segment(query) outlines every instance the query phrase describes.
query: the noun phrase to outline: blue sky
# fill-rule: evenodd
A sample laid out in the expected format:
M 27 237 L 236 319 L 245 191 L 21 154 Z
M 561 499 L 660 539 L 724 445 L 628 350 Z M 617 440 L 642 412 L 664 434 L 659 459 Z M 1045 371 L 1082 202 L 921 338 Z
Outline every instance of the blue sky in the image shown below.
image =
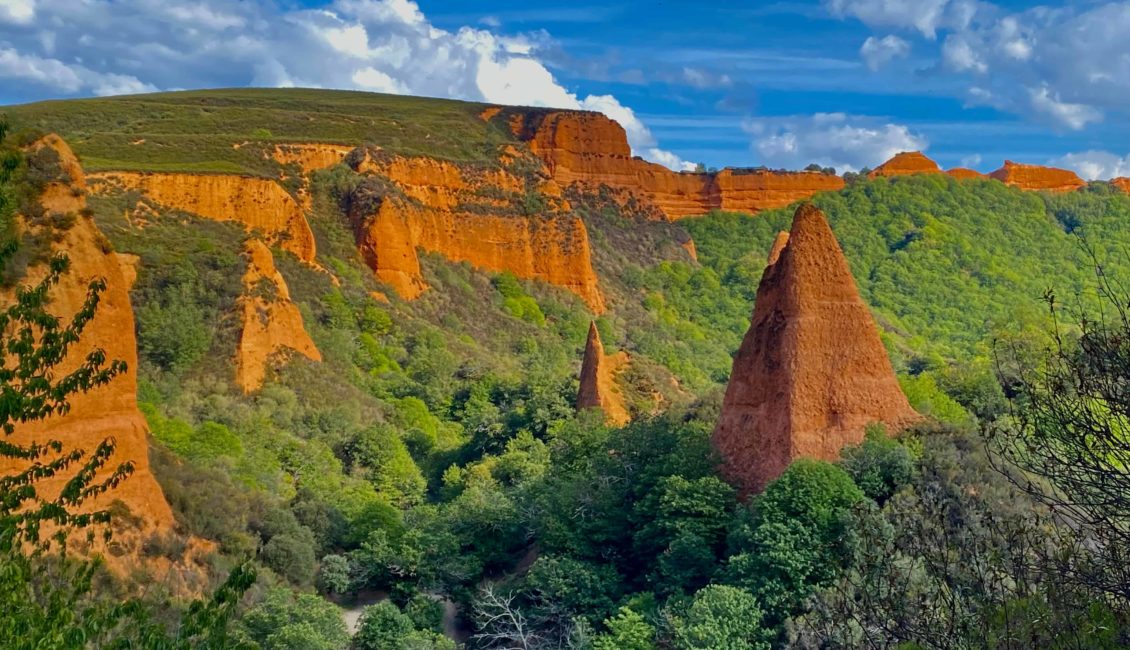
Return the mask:
M 920 148 L 947 167 L 968 165 L 988 172 L 1006 159 L 1071 166 L 1090 178 L 1130 174 L 1130 38 L 1130 2 L 1060 1 L 1047 4 L 969 0 L 820 0 L 660 2 L 576 2 L 395 0 L 0 0 L 0 103 L 169 89 L 253 85 L 314 85 L 600 110 L 624 124 L 635 153 L 676 168 L 701 162 L 713 167 L 755 165 L 798 168 L 812 161 L 844 169 L 875 165 L 898 150 Z

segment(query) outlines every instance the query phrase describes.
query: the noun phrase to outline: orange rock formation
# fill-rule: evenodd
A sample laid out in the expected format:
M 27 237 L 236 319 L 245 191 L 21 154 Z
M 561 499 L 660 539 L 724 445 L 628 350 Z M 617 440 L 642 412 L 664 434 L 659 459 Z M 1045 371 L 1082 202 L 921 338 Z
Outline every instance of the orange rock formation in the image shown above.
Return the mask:
M 620 388 L 617 384 L 616 376 L 628 362 L 628 354 L 622 351 L 607 357 L 594 321 L 590 326 L 580 374 L 580 385 L 576 401 L 576 407 L 578 411 L 590 408 L 600 409 L 604 414 L 606 422 L 615 426 L 622 426 L 630 422 L 630 416 L 624 402 Z
M 1130 178 L 1126 177 L 1118 177 L 1110 180 L 1110 183 L 1116 188 L 1120 190 L 1125 193 L 1130 194 Z
M 72 267 L 52 290 L 49 310 L 67 322 L 83 305 L 91 279 L 102 278 L 107 283 L 96 312 L 64 360 L 55 370 L 57 377 L 76 368 L 88 354 L 101 347 L 107 359 L 125 361 L 128 369 L 104 386 L 69 397 L 70 411 L 38 422 L 17 425 L 10 441 L 21 444 L 59 440 L 66 451 L 78 449 L 90 454 L 103 440 L 114 438 L 116 449 L 100 476 L 104 478 L 122 463 L 131 462 L 135 472 L 112 491 L 87 499 L 83 511 L 101 510 L 120 500 L 140 522 L 135 534 L 116 534 L 114 544 L 124 551 L 106 556 L 108 565 L 121 573 L 131 570 L 145 535 L 172 531 L 175 519 L 161 489 L 150 471 L 146 423 L 136 404 L 137 353 L 134 320 L 129 294 L 131 270 L 123 267 L 123 258 L 107 250 L 106 240 L 91 218 L 80 216 L 53 246 L 55 251 L 67 253 Z M 56 151 L 70 182 L 50 182 L 40 200 L 48 213 L 70 213 L 84 209 L 86 184 L 82 170 L 69 147 L 54 134 L 39 141 L 32 148 L 50 147 Z M 39 493 L 48 498 L 56 497 L 72 475 L 67 473 L 40 481 Z M 0 474 L 24 469 L 22 465 L 9 459 L 0 459 Z M 45 270 L 40 266 L 30 268 L 25 283 L 41 281 Z
M 239 300 L 238 308 L 241 314 L 243 327 L 236 353 L 236 382 L 246 394 L 261 389 L 270 360 L 283 350 L 292 350 L 314 361 L 321 361 L 321 354 L 305 330 L 300 312 L 290 299 L 288 288 L 283 277 L 276 269 L 270 249 L 257 239 L 249 239 L 244 245 L 249 264 L 242 279 L 244 294 Z
M 817 172 L 782 172 L 727 169 L 712 173 L 673 172 L 665 167 L 632 156 L 623 127 L 602 114 L 572 111 L 517 113 L 510 116 L 510 126 L 515 135 L 528 143 L 531 150 L 543 160 L 553 178 L 563 185 L 577 183 L 608 186 L 627 190 L 649 198 L 671 219 L 703 214 L 713 209 L 752 212 L 785 206 L 821 191 L 834 191 L 844 187 L 842 178 Z
M 975 179 L 986 178 L 985 175 L 975 170 L 966 168 L 954 168 L 946 171 L 945 173 L 959 180 L 970 179 Z
M 408 158 L 396 156 L 377 160 L 367 157 L 355 163 L 357 171 L 384 176 L 403 192 L 403 196 L 390 196 L 384 188 L 367 189 L 364 185 L 355 192 L 348 211 L 362 255 L 379 279 L 393 287 L 402 298 L 413 300 L 427 289 L 418 261 L 417 249 L 437 253 L 453 261 L 466 261 L 479 268 L 494 271 L 510 271 L 519 277 L 540 280 L 562 287 L 578 295 L 595 314 L 603 313 L 605 305 L 592 264 L 589 237 L 583 221 L 569 212 L 569 203 L 551 191 L 542 194 L 546 202 L 546 214 L 529 216 L 515 213 L 515 206 L 526 195 L 523 181 L 500 169 L 468 169 L 452 163 L 421 157 Z
M 293 163 L 300 166 L 305 175 L 315 171 L 328 168 L 341 163 L 354 148 L 350 146 L 320 143 L 290 143 L 276 145 L 273 156 L 276 161 L 284 165 Z
M 872 178 L 919 174 L 928 174 L 941 173 L 939 166 L 932 160 L 920 152 L 902 152 L 897 154 L 892 158 L 872 171 L 868 176 Z
M 259 231 L 286 250 L 290 251 L 304 261 L 312 263 L 315 257 L 315 242 L 313 234 L 298 202 L 277 183 L 269 179 L 219 174 L 106 172 L 90 177 L 116 186 L 139 191 L 154 201 L 167 207 L 195 214 L 208 219 L 239 222 L 252 231 Z
M 1035 165 L 1021 164 L 1006 160 L 1002 167 L 988 175 L 1010 185 L 1026 190 L 1040 190 L 1054 192 L 1066 192 L 1078 189 L 1086 184 L 1081 178 L 1072 171 Z
M 778 258 L 765 269 L 758 290 L 751 325 L 735 358 L 720 417 L 712 438 L 723 459 L 722 472 L 746 494 L 758 492 L 798 457 L 835 460 L 844 445 L 861 442 L 866 425 L 877 421 L 897 429 L 918 419 L 900 389 L 869 310 L 860 297 L 848 265 L 821 211 L 807 203 L 797 210 L 787 242 L 779 238 Z

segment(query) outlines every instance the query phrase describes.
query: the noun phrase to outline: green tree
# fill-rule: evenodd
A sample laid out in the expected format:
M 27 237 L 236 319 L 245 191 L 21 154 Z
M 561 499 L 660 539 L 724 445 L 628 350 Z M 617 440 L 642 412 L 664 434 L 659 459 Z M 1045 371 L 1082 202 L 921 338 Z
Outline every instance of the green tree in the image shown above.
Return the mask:
M 411 618 L 389 601 L 382 602 L 365 608 L 362 613 L 357 633 L 353 636 L 351 650 L 455 650 L 454 642 L 432 631 L 417 629 Z
M 350 591 L 352 584 L 351 566 L 346 556 L 330 554 L 322 557 L 318 574 L 318 588 L 323 592 L 329 594 L 344 594 Z
M 245 634 L 265 650 L 290 650 L 292 643 L 304 648 L 319 650 L 341 650 L 347 646 L 350 638 L 338 607 L 313 594 L 295 594 L 284 588 L 274 588 L 267 592 L 266 597 L 244 615 L 240 622 Z
M 844 564 L 843 540 L 852 507 L 864 499 L 864 495 L 843 469 L 825 462 L 802 459 L 796 461 L 777 479 L 769 484 L 738 519 L 730 539 L 731 555 L 726 572 L 726 582 L 747 589 L 756 596 L 766 612 L 767 624 L 776 625 L 798 609 L 808 596 L 837 577 Z
M 882 426 L 868 428 L 862 444 L 845 447 L 841 452 L 842 460 L 841 465 L 851 476 L 855 484 L 869 497 L 881 505 L 899 489 L 911 481 L 914 468 L 913 460 L 908 449 L 898 441 L 889 437 Z
M 756 600 L 750 593 L 738 588 L 722 585 L 710 585 L 696 593 L 686 612 L 673 618 L 672 624 L 675 647 L 681 650 L 769 650 L 772 633 L 760 627 L 763 613 Z
M 627 607 L 621 607 L 616 615 L 604 621 L 607 632 L 599 635 L 593 640 L 593 650 L 652 650 L 656 648 L 655 642 L 656 632 L 655 628 L 647 622 L 643 615 Z

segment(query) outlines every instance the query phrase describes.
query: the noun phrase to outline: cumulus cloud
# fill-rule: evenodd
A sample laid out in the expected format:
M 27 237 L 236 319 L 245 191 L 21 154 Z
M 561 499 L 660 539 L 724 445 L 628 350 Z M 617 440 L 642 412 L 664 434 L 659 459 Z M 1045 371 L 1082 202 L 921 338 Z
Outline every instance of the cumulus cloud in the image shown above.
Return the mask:
M 860 54 L 869 68 L 874 71 L 879 69 L 896 58 L 903 58 L 909 55 L 911 48 L 910 43 L 905 40 L 894 35 L 888 35 L 882 38 L 869 37 L 860 48 Z
M 833 15 L 840 17 L 854 17 L 872 27 L 911 29 L 917 30 L 925 37 L 933 39 L 938 29 L 945 27 L 964 27 L 972 17 L 975 4 L 974 0 L 825 0 L 825 5 Z
M 0 81 L 18 81 L 47 95 L 121 94 L 169 88 L 227 87 L 249 85 L 341 88 L 442 97 L 506 104 L 599 110 L 622 123 L 635 154 L 678 169 L 687 165 L 677 155 L 659 148 L 652 133 L 633 112 L 611 96 L 581 96 L 561 84 L 538 57 L 530 39 L 469 26 L 453 31 L 436 28 L 411 0 L 335 0 L 320 8 L 298 8 L 268 0 L 247 0 L 237 3 L 217 0 L 119 0 L 112 2 L 75 2 L 71 0 L 0 0 Z
M 22 81 L 28 81 L 53 87 L 65 93 L 71 94 L 85 92 L 101 96 L 155 91 L 156 87 L 143 83 L 134 76 L 95 72 L 80 65 L 68 65 L 55 59 L 22 54 L 10 48 L 0 48 L 0 76 Z
M 1088 180 L 1106 180 L 1118 177 L 1130 176 L 1130 155 L 1120 156 L 1106 151 L 1090 150 L 1082 152 L 1070 153 L 1052 160 L 1049 164 L 1074 170 L 1082 177 Z
M 753 136 L 752 149 L 757 152 L 762 163 L 771 167 L 800 168 L 812 163 L 833 167 L 841 171 L 853 171 L 881 164 L 899 152 L 926 149 L 928 142 L 923 136 L 911 132 L 906 126 L 890 123 L 872 117 L 847 115 L 843 113 L 818 113 L 811 116 L 778 117 L 751 119 L 744 124 L 745 130 Z
M 24 25 L 29 23 L 34 19 L 35 13 L 35 0 L 0 0 L 0 23 L 8 23 L 20 25 Z
M 981 103 L 1068 129 L 1080 129 L 1101 120 L 1105 112 L 1127 112 L 1125 98 L 1130 95 L 1130 67 L 1127 63 L 1126 34 L 1130 29 L 1130 1 L 1123 0 L 1089 3 L 1068 3 L 1065 7 L 1033 6 L 1020 10 L 977 0 L 825 0 L 825 6 L 834 16 L 857 19 L 875 30 L 903 29 L 928 41 L 945 36 L 937 52 L 939 68 L 969 80 L 964 93 L 972 103 Z
M 1031 105 L 1036 112 L 1050 116 L 1055 121 L 1077 130 L 1082 128 L 1089 123 L 1101 120 L 1102 116 L 1101 112 L 1094 108 L 1084 104 L 1062 101 L 1057 93 L 1053 93 L 1046 84 L 1039 88 L 1029 89 Z

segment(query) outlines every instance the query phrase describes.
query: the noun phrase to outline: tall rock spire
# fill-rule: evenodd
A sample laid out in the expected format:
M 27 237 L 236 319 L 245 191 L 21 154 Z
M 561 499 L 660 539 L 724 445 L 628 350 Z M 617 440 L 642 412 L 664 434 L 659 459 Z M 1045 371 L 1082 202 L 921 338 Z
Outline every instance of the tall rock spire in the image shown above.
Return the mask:
M 861 442 L 867 424 L 879 422 L 898 429 L 918 418 L 901 391 L 871 315 L 859 294 L 848 264 L 822 212 L 808 203 L 797 209 L 788 238 L 778 236 L 759 285 L 751 324 L 736 356 L 718 424 L 711 439 L 723 458 L 723 474 L 746 494 L 759 491 L 798 457 L 835 460 L 844 445 Z
M 616 374 L 627 362 L 628 358 L 626 352 L 620 352 L 614 355 L 606 356 L 595 322 L 591 322 L 580 374 L 580 384 L 575 407 L 580 411 L 589 408 L 600 408 L 604 414 L 606 422 L 617 426 L 621 426 L 630 422 L 630 416 L 624 403 L 623 397 L 616 383 Z

